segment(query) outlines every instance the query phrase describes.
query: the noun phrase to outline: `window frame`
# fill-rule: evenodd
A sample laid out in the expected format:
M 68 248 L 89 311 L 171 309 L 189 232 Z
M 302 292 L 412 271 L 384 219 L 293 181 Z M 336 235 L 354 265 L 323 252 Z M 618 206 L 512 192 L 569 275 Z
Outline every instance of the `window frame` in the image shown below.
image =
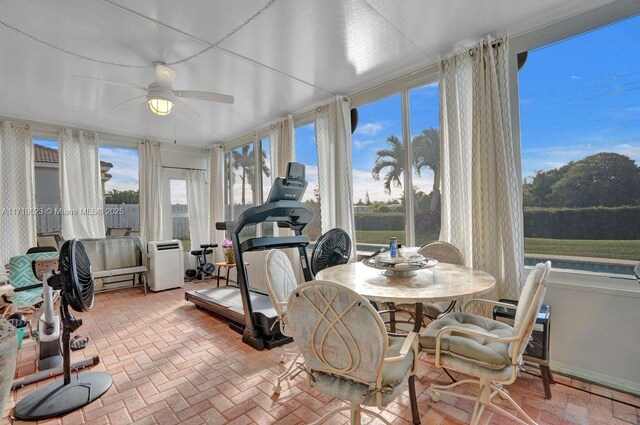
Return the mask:
M 545 26 L 514 37 L 510 39 L 508 49 L 508 65 L 511 115 L 512 119 L 512 139 L 515 156 L 520 160 L 516 162 L 516 170 L 519 181 L 522 181 L 522 157 L 520 115 L 520 103 L 517 60 L 517 55 L 523 52 L 537 49 L 578 36 L 635 16 L 640 14 L 640 3 L 627 0 L 620 0 Z M 589 291 L 608 291 L 606 292 L 640 294 L 640 289 L 635 278 L 631 276 L 612 275 L 575 270 L 553 269 L 549 279 L 550 283 L 567 288 L 585 288 Z M 532 267 L 525 265 L 525 277 Z M 519 185 L 519 196 L 522 200 L 522 185 Z M 521 247 L 524 259 L 524 242 Z

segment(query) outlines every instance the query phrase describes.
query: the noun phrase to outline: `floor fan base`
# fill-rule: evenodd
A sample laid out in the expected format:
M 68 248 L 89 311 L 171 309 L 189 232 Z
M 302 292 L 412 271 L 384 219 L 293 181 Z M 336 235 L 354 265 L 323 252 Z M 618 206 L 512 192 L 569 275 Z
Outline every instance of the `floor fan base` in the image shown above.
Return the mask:
M 72 375 L 70 384 L 64 386 L 63 379 L 58 379 L 43 387 L 37 389 L 26 396 L 16 404 L 13 415 L 16 419 L 31 421 L 42 420 L 50 418 L 59 417 L 88 405 L 103 395 L 112 385 L 112 378 L 109 374 L 102 372 L 86 372 Z

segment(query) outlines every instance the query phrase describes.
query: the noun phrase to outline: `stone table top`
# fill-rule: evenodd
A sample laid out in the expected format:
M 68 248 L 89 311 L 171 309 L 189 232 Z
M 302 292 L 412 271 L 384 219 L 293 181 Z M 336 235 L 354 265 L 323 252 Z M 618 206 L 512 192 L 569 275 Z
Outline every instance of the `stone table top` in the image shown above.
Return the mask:
M 450 300 L 473 295 L 476 296 L 491 291 L 495 285 L 495 278 L 486 272 L 463 266 L 445 263 L 439 263 L 434 267 L 417 271 L 417 275 L 410 277 L 388 277 L 382 274 L 383 270 L 369 267 L 360 262 L 355 262 L 328 268 L 321 271 L 316 275 L 316 280 L 326 280 L 335 282 L 350 288 L 371 301 L 402 303 L 434 302 Z

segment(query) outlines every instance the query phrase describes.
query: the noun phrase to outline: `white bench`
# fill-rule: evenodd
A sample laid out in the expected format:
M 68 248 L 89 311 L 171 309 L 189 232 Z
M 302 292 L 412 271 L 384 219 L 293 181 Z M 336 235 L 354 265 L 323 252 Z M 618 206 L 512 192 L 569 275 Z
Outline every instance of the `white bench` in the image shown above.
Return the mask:
M 139 237 L 133 236 L 125 236 L 123 237 L 111 237 L 96 239 L 85 239 L 81 240 L 92 264 L 94 279 L 107 279 L 124 276 L 131 275 L 134 287 L 139 282 L 143 287 L 145 295 L 147 294 L 148 276 L 148 268 L 145 266 L 147 255 L 143 249 Z M 98 289 L 97 291 L 112 289 L 121 289 L 122 285 L 116 288 L 105 288 L 110 282 L 106 282 L 102 289 Z

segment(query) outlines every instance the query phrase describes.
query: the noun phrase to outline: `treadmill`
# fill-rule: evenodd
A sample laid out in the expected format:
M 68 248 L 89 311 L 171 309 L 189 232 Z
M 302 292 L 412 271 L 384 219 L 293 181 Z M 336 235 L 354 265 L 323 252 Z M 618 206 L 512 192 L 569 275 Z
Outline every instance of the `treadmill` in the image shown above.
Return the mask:
M 303 164 L 293 162 L 288 164 L 286 178 L 279 178 L 275 180 L 265 204 L 247 209 L 234 221 L 216 223 L 216 229 L 227 231 L 232 241 L 237 273 L 237 286 L 230 285 L 186 292 L 185 299 L 194 303 L 197 307 L 207 309 L 229 320 L 229 327 L 243 334 L 242 341 L 259 350 L 268 349 L 291 342 L 292 338 L 281 335 L 276 311 L 267 293 L 249 287 L 248 277 L 243 256 L 247 252 L 275 249 L 297 248 L 303 271 L 305 281 L 313 280 L 306 249 L 310 239 L 301 233 L 314 216 L 313 210 L 300 200 L 307 186 Z M 293 230 L 294 236 L 249 238 L 241 242 L 241 233 L 246 227 L 269 222 L 276 222 L 278 227 Z

